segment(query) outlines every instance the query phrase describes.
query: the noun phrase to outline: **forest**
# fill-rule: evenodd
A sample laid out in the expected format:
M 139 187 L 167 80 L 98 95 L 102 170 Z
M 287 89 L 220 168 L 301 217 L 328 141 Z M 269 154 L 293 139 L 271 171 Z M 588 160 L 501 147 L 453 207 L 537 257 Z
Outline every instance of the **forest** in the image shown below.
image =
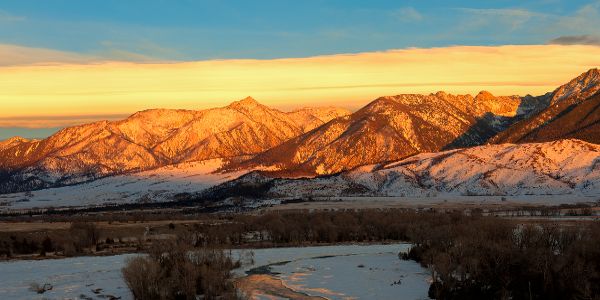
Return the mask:
M 410 209 L 378 209 L 373 210 L 299 211 L 276 211 L 247 214 L 211 214 L 188 218 L 185 225 L 171 223 L 157 232 L 170 232 L 173 237 L 170 241 L 142 240 L 135 244 L 133 251 L 151 253 L 146 259 L 131 261 L 125 274 L 131 281 L 163 278 L 175 286 L 161 286 L 164 290 L 143 291 L 142 287 L 151 287 L 150 283 L 132 285 L 140 299 L 188 299 L 196 290 L 216 298 L 222 293 L 233 297 L 229 271 L 238 263 L 226 258 L 224 249 L 343 244 L 348 243 L 380 243 L 404 241 L 413 245 L 408 253 L 399 253 L 399 259 L 415 260 L 430 270 L 432 277 L 429 296 L 435 299 L 600 299 L 600 228 L 600 222 L 586 220 L 567 222 L 545 220 L 505 218 L 485 215 L 479 212 L 418 210 Z M 119 240 L 110 236 L 115 234 L 89 220 L 74 222 L 66 231 L 69 238 L 58 243 L 48 237 L 39 236 L 37 241 L 29 240 L 27 234 L 14 234 L 0 241 L 0 255 L 14 255 L 20 252 L 32 252 L 68 251 L 69 255 L 92 254 L 99 249 L 110 247 Z M 196 279 L 185 288 L 175 276 L 183 275 Z M 198 260 L 189 260 L 182 253 L 198 253 Z M 160 253 L 172 253 L 173 260 L 164 260 Z M 174 297 L 154 298 L 157 292 Z M 157 273 L 155 277 L 143 276 L 139 274 L 150 274 L 152 269 Z M 215 281 L 206 278 L 221 278 Z

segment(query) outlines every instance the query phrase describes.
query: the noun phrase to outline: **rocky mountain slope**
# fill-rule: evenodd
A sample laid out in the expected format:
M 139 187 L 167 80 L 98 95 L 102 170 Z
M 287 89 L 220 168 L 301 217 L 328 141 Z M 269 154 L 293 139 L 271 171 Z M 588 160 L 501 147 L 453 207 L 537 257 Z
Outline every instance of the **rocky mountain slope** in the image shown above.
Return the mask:
M 52 186 L 76 183 L 105 176 L 149 169 L 179 163 L 219 158 L 231 158 L 259 153 L 323 124 L 334 118 L 348 114 L 346 110 L 334 108 L 304 109 L 288 113 L 267 107 L 249 97 L 224 107 L 199 111 L 158 109 L 139 112 L 124 120 L 113 122 L 103 121 L 64 129 L 44 140 L 30 140 L 15 138 L 0 143 L 0 193 L 23 191 Z
M 532 105 L 526 109 L 520 108 L 521 102 L 520 97 L 496 97 L 484 91 L 474 97 L 469 95 L 451 95 L 443 92 L 427 95 L 418 95 L 408 94 L 379 98 L 351 115 L 333 120 L 311 131 L 290 140 L 243 163 L 231 165 L 230 169 L 242 168 L 267 167 L 281 170 L 278 175 L 288 176 L 301 175 L 330 174 L 353 168 L 362 165 L 401 159 L 415 154 L 483 144 L 490 138 L 505 128 L 517 117 L 521 117 L 538 108 Z
M 493 195 L 498 196 L 531 195 L 571 195 L 600 196 L 600 145 L 573 139 L 542 143 L 488 145 L 434 153 L 424 153 L 394 162 L 363 166 L 337 174 L 313 178 L 291 179 L 275 179 L 257 172 L 251 173 L 236 180 L 222 184 L 208 192 L 212 196 L 219 196 L 222 191 L 243 190 L 250 187 L 261 192 L 264 198 L 283 197 L 305 197 L 374 196 L 416 197 Z
M 25 192 L 0 195 L 0 211 L 19 209 L 99 206 L 130 203 L 143 203 L 173 201 L 180 197 L 206 199 L 210 201 L 229 200 L 237 197 L 265 199 L 280 199 L 322 197 L 405 197 L 409 199 L 425 197 L 433 199 L 460 199 L 464 201 L 472 196 L 496 196 L 519 197 L 543 196 L 546 202 L 553 197 L 560 201 L 597 200 L 600 195 L 600 145 L 571 139 L 542 143 L 488 145 L 433 153 L 423 153 L 398 161 L 362 166 L 341 173 L 313 178 L 287 179 L 273 177 L 268 172 L 245 170 L 229 173 L 214 172 L 222 167 L 224 160 L 214 159 L 205 161 L 184 163 L 138 172 L 107 177 L 75 185 Z
M 576 138 L 600 144 L 600 94 L 600 69 L 591 69 L 572 80 L 568 83 L 558 88 L 547 97 L 549 103 L 548 107 L 526 119 L 516 123 L 509 128 L 492 139 L 492 143 L 514 143 L 550 141 L 565 138 Z
M 40 191 L 38 199 L 70 199 L 69 193 L 76 195 L 79 187 L 88 188 L 88 194 L 111 202 L 117 194 L 105 192 L 105 187 L 124 192 L 121 183 L 137 188 L 124 198 L 134 202 L 149 196 L 164 201 L 181 191 L 197 192 L 247 173 L 251 173 L 233 182 L 228 192 L 236 191 L 236 185 L 247 183 L 260 186 L 259 193 L 266 191 L 271 195 L 292 195 L 323 192 L 329 195 L 375 195 L 488 194 L 511 195 L 521 193 L 589 193 L 598 190 L 598 146 L 580 141 L 600 143 L 600 71 L 592 69 L 552 92 L 538 97 L 498 97 L 484 91 L 476 95 L 453 95 L 442 92 L 426 95 L 408 94 L 380 97 L 354 113 L 335 108 L 307 108 L 285 113 L 260 104 L 249 97 L 224 107 L 197 111 L 156 109 L 139 112 L 124 120 L 112 122 L 104 121 L 67 128 L 44 140 L 16 138 L 0 141 L 0 194 L 17 193 L 8 195 L 10 201 L 22 198 L 21 192 L 94 181 L 50 192 Z M 271 178 L 313 177 L 319 175 L 330 176 L 299 180 Z M 197 168 L 199 163 L 219 161 L 208 168 Z M 513 145 L 505 141 L 521 143 L 542 141 L 550 143 Z M 500 144 L 461 149 L 492 142 Z M 171 167 L 181 170 L 173 174 L 166 170 Z M 199 179 L 189 181 L 187 175 Z
M 200 192 L 215 185 L 235 179 L 246 172 L 230 173 L 214 173 L 223 165 L 223 159 L 211 159 L 206 161 L 188 162 L 142 171 L 106 177 L 92 181 L 72 185 L 26 192 L 4 194 L 0 194 L 0 211 L 18 209 L 76 207 L 114 205 L 134 203 L 167 202 L 183 198 L 187 194 L 192 194 Z

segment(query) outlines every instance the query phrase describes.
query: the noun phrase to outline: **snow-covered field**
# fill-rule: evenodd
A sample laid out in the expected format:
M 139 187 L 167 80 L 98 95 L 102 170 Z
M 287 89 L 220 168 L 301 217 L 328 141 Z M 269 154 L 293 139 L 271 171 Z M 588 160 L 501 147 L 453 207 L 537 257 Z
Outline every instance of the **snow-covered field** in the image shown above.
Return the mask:
M 271 273 L 283 281 L 284 285 L 296 291 L 313 296 L 318 296 L 335 299 L 427 299 L 430 274 L 414 261 L 403 261 L 398 258 L 398 253 L 407 250 L 410 245 L 406 244 L 390 244 L 388 245 L 346 245 L 334 246 L 258 249 L 253 250 L 255 263 L 235 271 L 240 276 L 245 272 L 260 266 L 268 266 Z
M 349 245 L 310 247 L 253 249 L 255 263 L 234 271 L 237 277 L 245 276 L 245 272 L 253 268 L 270 265 L 271 271 L 276 273 L 286 286 L 299 292 L 336 299 L 427 299 L 429 273 L 415 262 L 398 260 L 398 252 L 408 249 L 409 244 L 391 244 L 387 245 Z M 112 296 L 127 300 L 133 299 L 121 275 L 121 270 L 126 259 L 137 254 L 99 257 L 83 257 L 49 260 L 0 262 L 0 299 L 102 299 L 108 299 Z M 42 294 L 38 294 L 29 288 L 34 282 L 40 285 L 51 284 L 53 289 Z M 231 252 L 235 258 L 241 251 L 236 250 Z
M 55 207 L 78 207 L 96 205 L 131 203 L 149 201 L 155 202 L 172 200 L 174 195 L 180 193 L 192 193 L 201 191 L 219 183 L 237 178 L 243 173 L 213 173 L 224 164 L 221 159 L 213 159 L 204 161 L 179 164 L 137 173 L 108 177 L 90 182 L 70 186 L 40 190 L 29 193 L 17 193 L 0 195 L 0 210 Z
M 126 259 L 134 254 L 99 257 L 83 257 L 29 261 L 0 262 L 0 299 L 28 300 L 37 299 L 88 299 L 102 299 L 109 299 L 109 296 L 120 297 L 121 300 L 130 300 L 132 297 L 121 275 L 121 270 Z M 30 289 L 31 284 L 48 284 L 52 285 L 52 289 L 42 294 L 38 294 Z

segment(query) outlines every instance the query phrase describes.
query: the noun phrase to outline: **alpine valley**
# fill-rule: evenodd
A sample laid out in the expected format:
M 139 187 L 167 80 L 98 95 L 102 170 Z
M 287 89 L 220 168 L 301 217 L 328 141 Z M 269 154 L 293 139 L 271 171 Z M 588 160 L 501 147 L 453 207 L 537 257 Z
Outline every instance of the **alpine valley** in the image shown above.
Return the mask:
M 225 201 L 268 202 L 309 197 L 379 199 L 440 199 L 474 199 L 478 196 L 506 197 L 537 196 L 542 202 L 557 199 L 597 199 L 600 194 L 600 70 L 592 69 L 542 96 L 495 96 L 485 90 L 475 95 L 453 95 L 441 91 L 429 95 L 405 94 L 377 98 L 355 112 L 333 107 L 306 108 L 285 112 L 265 106 L 250 97 L 232 103 L 225 107 L 197 111 L 157 109 L 142 111 L 120 121 L 103 121 L 66 128 L 43 140 L 32 140 L 16 137 L 0 142 L 0 207 L 4 210 L 40 208 L 81 207 L 128 204 Z

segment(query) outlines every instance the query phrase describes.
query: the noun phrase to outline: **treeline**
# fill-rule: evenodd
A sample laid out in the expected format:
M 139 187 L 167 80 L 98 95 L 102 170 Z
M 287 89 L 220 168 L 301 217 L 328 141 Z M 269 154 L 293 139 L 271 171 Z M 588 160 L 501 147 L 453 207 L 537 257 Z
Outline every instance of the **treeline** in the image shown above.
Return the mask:
M 274 212 L 252 215 L 201 215 L 202 221 L 179 225 L 169 224 L 167 231 L 179 237 L 169 247 L 147 240 L 148 244 L 140 243 L 138 250 L 151 246 L 149 260 L 137 260 L 138 270 L 129 275 L 157 273 L 154 278 L 141 276 L 139 280 L 160 278 L 175 285 L 150 292 L 166 293 L 185 300 L 191 293 L 231 295 L 228 275 L 234 263 L 210 249 L 250 248 L 357 242 L 407 241 L 414 245 L 409 253 L 400 256 L 405 259 L 414 259 L 431 270 L 433 279 L 430 289 L 430 297 L 437 299 L 600 299 L 600 222 L 551 223 L 547 221 L 519 220 L 487 216 L 477 211 L 454 211 L 440 212 L 409 209 L 386 210 L 290 211 Z M 88 223 L 73 223 L 65 239 L 33 242 L 20 238 L 8 239 L 0 242 L 0 257 L 6 245 L 13 251 L 67 251 L 86 251 L 108 241 L 98 241 L 98 231 Z M 202 259 L 191 261 L 180 254 L 188 251 L 209 251 Z M 168 260 L 159 253 L 170 253 L 170 248 L 181 249 L 167 257 L 180 256 L 179 260 Z M 177 279 L 180 275 L 195 279 L 179 286 L 183 281 Z M 185 247 L 178 241 L 185 236 Z M 147 281 L 143 286 L 156 286 Z M 217 282 L 206 278 L 220 278 Z
M 600 224 L 596 222 L 580 223 L 576 226 L 567 226 L 547 223 L 535 224 L 518 224 L 503 219 L 484 217 L 468 217 L 458 215 L 440 216 L 434 221 L 416 223 L 408 238 L 414 245 L 408 254 L 401 255 L 405 259 L 415 259 L 432 271 L 433 282 L 428 295 L 435 299 L 600 299 Z
M 69 229 L 63 232 L 56 232 L 50 233 L 42 237 L 35 237 L 31 234 L 24 234 L 14 233 L 7 235 L 6 234 L 0 235 L 0 259 L 9 259 L 21 255 L 31 255 L 36 254 L 41 256 L 45 256 L 50 253 L 59 253 L 63 256 L 72 256 L 90 253 L 97 250 L 99 243 L 100 235 L 100 231 L 94 223 L 90 222 L 75 222 L 70 225 Z
M 218 223 L 212 224 L 194 224 L 193 229 L 197 234 L 197 245 L 214 245 L 263 247 L 310 244 L 326 244 L 350 242 L 369 242 L 402 241 L 407 240 L 412 226 L 417 222 L 428 222 L 428 220 L 436 218 L 436 214 L 428 213 L 419 213 L 412 210 L 362 210 L 358 211 L 323 211 L 273 212 L 260 215 L 239 215 L 227 216 Z
M 214 225 L 205 224 L 198 227 L 197 245 L 272 246 L 324 243 L 400 241 L 412 242 L 414 246 L 403 258 L 416 260 L 431 270 L 433 279 L 429 292 L 431 297 L 437 299 L 600 299 L 600 222 L 561 223 L 539 222 L 524 223 L 504 218 L 484 216 L 477 213 L 466 214 L 462 212 L 417 212 L 413 210 L 362 210 L 358 211 L 312 212 L 292 212 L 270 213 L 256 216 L 248 215 L 233 216 L 229 221 Z

